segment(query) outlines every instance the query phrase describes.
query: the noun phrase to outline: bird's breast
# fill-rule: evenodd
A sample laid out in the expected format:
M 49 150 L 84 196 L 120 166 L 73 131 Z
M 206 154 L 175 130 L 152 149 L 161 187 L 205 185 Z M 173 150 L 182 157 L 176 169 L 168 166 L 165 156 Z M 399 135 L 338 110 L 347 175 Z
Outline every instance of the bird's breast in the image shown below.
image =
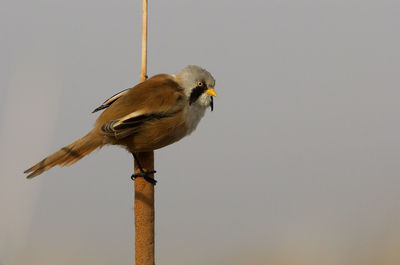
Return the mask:
M 194 104 L 187 106 L 184 111 L 185 119 L 185 123 L 187 130 L 187 135 L 191 134 L 196 128 L 199 122 L 204 115 L 205 113 L 206 108 L 197 104 Z

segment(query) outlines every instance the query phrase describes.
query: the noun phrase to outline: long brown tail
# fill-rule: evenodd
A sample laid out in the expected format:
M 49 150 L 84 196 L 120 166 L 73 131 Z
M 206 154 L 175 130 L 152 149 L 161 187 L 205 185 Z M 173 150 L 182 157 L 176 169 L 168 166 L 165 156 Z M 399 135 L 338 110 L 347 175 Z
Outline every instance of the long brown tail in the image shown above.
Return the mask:
M 26 173 L 30 173 L 26 178 L 32 178 L 57 165 L 61 166 L 68 166 L 76 162 L 96 149 L 103 145 L 103 141 L 102 137 L 92 132 L 90 132 L 85 136 L 62 148 L 58 151 L 51 155 L 47 157 L 32 167 L 23 172 Z

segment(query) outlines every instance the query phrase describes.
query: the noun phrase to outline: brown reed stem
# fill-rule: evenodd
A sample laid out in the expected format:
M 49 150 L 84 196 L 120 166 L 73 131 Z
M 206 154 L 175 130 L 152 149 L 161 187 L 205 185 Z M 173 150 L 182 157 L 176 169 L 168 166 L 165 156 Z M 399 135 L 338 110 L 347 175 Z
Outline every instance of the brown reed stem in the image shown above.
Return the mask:
M 143 178 L 136 178 L 134 185 L 135 192 L 134 203 L 135 227 L 135 265 L 155 265 L 154 252 L 155 248 L 154 241 L 154 185 L 148 182 Z M 147 31 L 148 13 L 147 0 L 143 0 L 142 40 L 142 60 L 140 78 L 140 82 L 147 80 Z M 146 171 L 154 169 L 154 151 L 146 152 L 137 153 L 137 156 L 144 170 Z M 135 161 L 135 172 L 141 172 L 136 162 Z

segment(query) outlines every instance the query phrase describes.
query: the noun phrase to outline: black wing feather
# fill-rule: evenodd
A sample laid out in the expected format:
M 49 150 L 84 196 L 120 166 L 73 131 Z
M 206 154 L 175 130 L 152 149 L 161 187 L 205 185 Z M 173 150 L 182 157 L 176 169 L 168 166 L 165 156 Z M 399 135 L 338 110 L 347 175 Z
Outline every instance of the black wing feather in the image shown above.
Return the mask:
M 122 96 L 131 88 L 128 88 L 112 96 L 108 99 L 100 106 L 96 108 L 96 109 L 91 112 L 94 113 L 100 110 L 107 108 Z

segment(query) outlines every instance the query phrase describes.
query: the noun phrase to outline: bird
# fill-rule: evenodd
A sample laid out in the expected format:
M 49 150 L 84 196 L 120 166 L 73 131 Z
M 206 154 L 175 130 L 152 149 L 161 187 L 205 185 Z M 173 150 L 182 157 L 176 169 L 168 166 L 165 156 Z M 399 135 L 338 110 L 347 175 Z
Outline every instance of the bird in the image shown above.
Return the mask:
M 107 145 L 115 145 L 123 147 L 132 154 L 138 165 L 140 172 L 132 175 L 133 180 L 137 177 L 143 177 L 154 185 L 156 181 L 148 176 L 156 171 L 144 171 L 137 157 L 137 152 L 148 152 L 164 147 L 173 143 L 192 133 L 205 113 L 206 109 L 210 107 L 212 112 L 214 107 L 213 98 L 218 96 L 215 90 L 215 80 L 211 73 L 199 66 L 189 65 L 176 74 L 157 74 L 131 88 L 126 89 L 112 96 L 91 113 L 103 111 L 97 119 L 91 131 L 81 138 L 62 148 L 25 171 L 29 180 L 58 165 L 62 167 L 71 165 L 95 150 Z

